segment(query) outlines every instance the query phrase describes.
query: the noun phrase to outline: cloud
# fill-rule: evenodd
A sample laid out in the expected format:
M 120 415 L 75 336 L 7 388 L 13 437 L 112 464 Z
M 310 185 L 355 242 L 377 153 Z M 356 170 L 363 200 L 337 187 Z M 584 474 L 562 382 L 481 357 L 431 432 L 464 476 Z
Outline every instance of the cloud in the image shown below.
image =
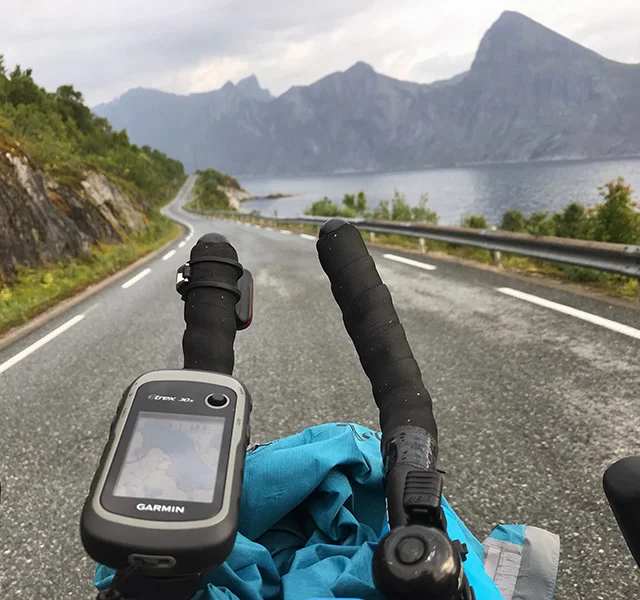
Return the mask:
M 474 58 L 474 53 L 452 56 L 448 54 L 438 54 L 422 61 L 413 66 L 409 74 L 411 80 L 419 82 L 431 82 L 446 79 L 452 76 L 463 72 L 469 69 Z
M 38 82 L 51 89 L 69 81 L 82 90 L 91 104 L 111 99 L 132 87 L 153 87 L 177 93 L 205 91 L 253 73 L 276 94 L 295 84 L 307 84 L 333 71 L 345 69 L 362 59 L 379 71 L 398 78 L 425 81 L 446 78 L 468 68 L 481 36 L 504 9 L 517 10 L 610 57 L 622 61 L 640 61 L 640 44 L 636 24 L 640 15 L 640 6 L 629 0 L 611 0 L 604 6 L 595 0 L 520 0 L 509 2 L 490 0 L 480 3 L 470 0 L 329 0 L 314 3 L 295 0 L 95 0 L 89 3 L 77 0 L 34 0 L 3 5 L 0 27 L 0 52 L 5 53 L 6 63 L 32 67 Z

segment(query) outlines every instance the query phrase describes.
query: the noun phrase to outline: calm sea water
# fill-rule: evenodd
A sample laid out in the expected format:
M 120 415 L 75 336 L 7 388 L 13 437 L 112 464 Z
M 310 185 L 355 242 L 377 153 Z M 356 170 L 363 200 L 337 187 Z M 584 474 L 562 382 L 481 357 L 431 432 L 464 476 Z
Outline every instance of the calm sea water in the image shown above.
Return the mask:
M 429 193 L 429 206 L 438 212 L 441 224 L 457 225 L 465 214 L 484 214 L 491 224 L 497 224 L 507 208 L 517 208 L 528 214 L 536 210 L 559 210 L 573 200 L 588 205 L 596 204 L 599 199 L 597 187 L 621 175 L 639 192 L 635 196 L 640 199 L 640 159 L 625 160 L 586 162 L 563 162 L 485 166 L 479 167 L 384 173 L 373 173 L 281 178 L 243 178 L 240 183 L 255 196 L 273 193 L 295 194 L 294 197 L 275 200 L 255 200 L 245 204 L 246 210 L 259 210 L 269 216 L 276 210 L 279 216 L 299 216 L 314 201 L 326 196 L 339 204 L 345 193 L 365 192 L 370 206 L 376 205 L 380 200 L 391 199 L 395 188 L 404 193 L 409 204 L 416 204 L 423 193 Z

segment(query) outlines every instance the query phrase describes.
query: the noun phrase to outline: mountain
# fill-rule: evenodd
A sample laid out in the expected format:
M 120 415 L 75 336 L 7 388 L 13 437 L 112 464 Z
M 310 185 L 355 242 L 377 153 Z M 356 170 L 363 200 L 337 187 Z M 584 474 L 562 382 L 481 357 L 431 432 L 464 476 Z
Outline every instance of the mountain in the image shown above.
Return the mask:
M 510 11 L 503 13 L 482 38 L 470 70 L 449 80 L 426 84 L 401 81 L 376 73 L 370 65 L 360 62 L 344 72 L 333 73 L 308 86 L 295 86 L 275 99 L 252 77 L 205 94 L 178 96 L 150 90 L 131 90 L 115 101 L 95 108 L 117 128 L 126 128 L 134 143 L 150 144 L 182 160 L 189 169 L 213 166 L 235 174 L 292 174 L 412 168 L 488 162 L 502 162 L 570 158 L 608 158 L 640 154 L 640 66 L 611 61 L 520 14 Z
M 236 85 L 236 89 L 244 96 L 249 99 L 265 102 L 267 102 L 273 99 L 273 97 L 269 91 L 261 87 L 255 74 L 239 81 Z

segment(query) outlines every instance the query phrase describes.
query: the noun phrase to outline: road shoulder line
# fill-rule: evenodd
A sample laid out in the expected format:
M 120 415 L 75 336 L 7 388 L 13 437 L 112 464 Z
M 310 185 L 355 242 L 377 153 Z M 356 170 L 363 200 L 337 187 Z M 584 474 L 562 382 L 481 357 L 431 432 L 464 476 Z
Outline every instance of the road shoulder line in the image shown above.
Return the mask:
M 183 229 L 177 236 L 167 242 L 161 247 L 153 251 L 114 274 L 92 285 L 62 301 L 46 311 L 33 318 L 29 322 L 11 329 L 0 338 L 0 352 L 6 348 L 55 318 L 81 303 L 88 298 L 137 270 L 141 266 L 156 258 L 170 247 L 185 233 Z
M 562 304 L 547 300 L 543 298 L 517 290 L 511 288 L 503 287 L 501 288 L 496 288 L 498 292 L 546 308 L 571 316 L 628 336 L 640 340 L 640 330 L 630 326 L 584 311 Z
M 382 255 L 386 259 L 403 264 L 419 268 L 426 270 L 433 271 L 437 269 L 437 267 L 433 265 L 419 261 L 392 254 L 387 253 Z

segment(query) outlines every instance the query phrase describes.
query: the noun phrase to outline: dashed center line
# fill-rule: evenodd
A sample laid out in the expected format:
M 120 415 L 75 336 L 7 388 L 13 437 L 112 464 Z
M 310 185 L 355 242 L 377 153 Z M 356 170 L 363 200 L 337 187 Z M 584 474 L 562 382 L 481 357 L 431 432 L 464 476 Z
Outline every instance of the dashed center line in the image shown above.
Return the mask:
M 300 234 L 300 237 L 304 239 L 312 241 L 316 241 L 316 238 L 317 237 L 306 234 Z
M 176 250 L 172 250 L 170 251 L 162 257 L 162 260 L 165 261 L 169 259 L 176 254 Z
M 84 315 L 82 314 L 74 317 L 40 339 L 0 365 L 0 373 L 2 373 L 22 360 L 79 322 L 84 319 Z
M 436 270 L 437 267 L 433 265 L 391 254 L 384 254 L 383 257 L 389 260 L 412 266 L 426 270 Z
M 186 244 L 186 241 L 183 241 L 179 244 L 179 248 L 183 248 Z
M 280 230 L 280 233 L 284 235 L 291 235 L 292 233 L 291 231 L 287 230 Z
M 497 288 L 498 292 L 568 315 L 575 317 L 636 339 L 640 339 L 640 330 L 575 308 L 547 300 L 540 297 L 509 288 Z
M 126 289 L 130 287 L 136 283 L 151 272 L 151 268 L 147 268 L 136 275 L 123 284 L 121 285 L 122 289 Z

